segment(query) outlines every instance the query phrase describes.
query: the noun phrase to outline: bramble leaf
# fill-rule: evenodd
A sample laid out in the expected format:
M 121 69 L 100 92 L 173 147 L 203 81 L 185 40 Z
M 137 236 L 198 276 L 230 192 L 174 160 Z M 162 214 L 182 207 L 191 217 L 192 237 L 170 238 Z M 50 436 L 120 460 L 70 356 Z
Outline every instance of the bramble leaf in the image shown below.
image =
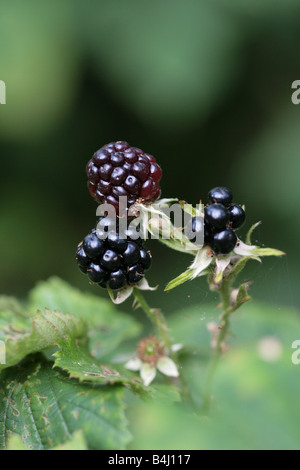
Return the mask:
M 83 345 L 79 343 L 70 337 L 67 338 L 61 338 L 58 342 L 59 350 L 52 355 L 56 358 L 54 365 L 63 369 L 69 374 L 71 378 L 77 378 L 81 382 L 87 382 L 101 384 L 113 384 L 120 383 L 125 385 L 134 392 L 144 394 L 148 393 L 146 388 L 142 384 L 140 380 L 121 367 L 104 364 L 98 364 Z
M 65 313 L 69 312 L 76 317 L 81 317 L 87 321 L 90 328 L 88 332 L 90 350 L 96 358 L 101 358 L 114 350 L 124 340 L 137 336 L 141 330 L 141 326 L 129 315 L 117 309 L 109 299 L 105 299 L 99 296 L 84 293 L 70 286 L 70 285 L 58 278 L 50 278 L 48 281 L 39 283 L 30 293 L 30 300 L 29 309 L 34 311 L 35 309 L 47 307 L 52 309 L 56 308 Z
M 24 330 L 17 331 L 14 326 L 9 324 L 2 331 L 3 338 L 6 348 L 6 364 L 0 364 L 0 371 L 18 363 L 28 355 L 34 353 L 47 349 L 57 344 L 58 340 L 67 335 L 77 338 L 83 336 L 86 332 L 86 325 L 82 319 L 78 319 L 69 314 L 65 315 L 58 311 L 52 311 L 46 308 L 45 311 L 37 311 L 36 315 L 32 317 L 32 328 Z
M 13 368 L 6 369 L 0 377 L 0 402 L 4 404 L 0 408 L 0 449 L 6 449 L 8 444 L 8 437 L 12 432 L 20 436 L 27 448 L 37 450 L 48 449 L 69 441 L 73 433 L 81 429 L 89 449 L 123 449 L 130 440 L 126 419 L 124 415 L 122 400 L 124 387 L 100 385 L 95 386 L 81 384 L 76 380 L 68 378 L 61 372 L 52 368 L 50 363 L 39 357 L 33 357 L 25 363 Z

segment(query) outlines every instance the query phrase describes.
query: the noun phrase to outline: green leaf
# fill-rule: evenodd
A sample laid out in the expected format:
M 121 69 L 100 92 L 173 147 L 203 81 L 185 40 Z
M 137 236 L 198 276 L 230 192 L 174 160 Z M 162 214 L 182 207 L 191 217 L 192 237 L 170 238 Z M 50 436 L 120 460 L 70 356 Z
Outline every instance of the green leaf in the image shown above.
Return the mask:
M 77 450 L 75 451 L 82 450 L 88 450 L 85 438 L 83 433 L 82 430 L 77 430 L 79 431 L 74 432 L 72 438 L 63 444 L 61 444 L 53 448 L 53 450 Z
M 253 232 L 261 223 L 261 221 L 260 221 L 256 223 L 251 226 L 246 236 L 246 241 L 244 242 L 248 245 L 251 245 L 251 237 Z
M 71 439 L 74 432 L 82 430 L 89 449 L 124 449 L 130 439 L 122 404 L 123 394 L 123 388 L 116 386 L 108 386 L 102 385 L 94 386 L 82 384 L 75 380 L 67 378 L 63 373 L 51 367 L 51 364 L 39 358 L 32 357 L 27 363 L 5 370 L 0 378 L 0 448 L 7 449 L 8 439 L 12 432 L 19 435 L 27 448 L 38 450 L 52 448 L 67 442 Z
M 26 317 L 26 314 L 21 305 L 15 298 L 11 297 L 4 296 L 0 296 L 0 340 L 5 341 L 9 334 L 12 337 L 17 336 L 29 330 L 31 326 L 31 322 L 29 318 Z
M 9 314 L 16 317 L 26 317 L 27 315 L 23 307 L 17 299 L 13 297 L 6 296 L 2 295 L 4 296 L 0 296 L 0 317 L 3 317 L 1 316 L 9 313 Z
M 188 281 L 192 279 L 193 279 L 194 274 L 194 270 L 190 269 L 188 269 L 177 277 L 168 283 L 164 290 L 167 291 L 171 290 Z
M 232 292 L 232 294 L 234 297 L 234 306 L 232 310 L 233 311 L 238 309 L 241 305 L 250 300 L 251 300 L 251 298 L 248 294 L 248 290 L 249 284 L 247 283 L 243 283 L 236 289 Z
M 250 298 L 248 295 L 248 283 L 245 283 L 241 284 L 238 290 L 237 296 L 236 303 L 240 305 L 241 304 Z
M 18 332 L 14 327 L 9 326 L 3 331 L 6 350 L 6 364 L 0 364 L 0 371 L 18 363 L 28 355 L 37 352 L 44 350 L 57 344 L 59 339 L 66 335 L 77 337 L 83 336 L 86 332 L 86 326 L 82 319 L 78 319 L 69 314 L 65 315 L 58 311 L 52 311 L 46 308 L 44 312 L 39 311 L 32 318 L 32 329 Z
M 188 269 L 183 273 L 173 280 L 166 286 L 165 291 L 170 290 L 176 287 L 189 280 L 191 280 L 197 277 L 203 276 L 210 273 L 212 271 L 207 267 L 213 262 L 213 257 L 209 248 L 207 247 L 203 247 L 195 253 L 195 257 L 192 263 Z
M 214 282 L 215 284 L 219 284 L 222 281 L 224 273 L 227 267 L 229 266 L 230 262 L 230 255 L 221 256 L 223 255 L 216 257 L 215 261 L 216 263 L 216 267 L 213 273 L 214 278 Z
M 182 252 L 187 254 L 194 255 L 197 250 L 186 237 L 182 234 L 182 240 L 173 238 L 169 239 L 159 237 L 159 241 L 168 247 L 176 251 Z M 191 247 L 188 250 L 187 247 Z
M 69 373 L 70 377 L 79 379 L 80 382 L 91 382 L 100 384 L 111 383 L 109 384 L 120 383 L 124 384 L 134 392 L 147 393 L 147 389 L 142 384 L 141 380 L 130 374 L 125 369 L 121 371 L 110 365 L 97 364 L 95 360 L 88 352 L 85 347 L 77 342 L 73 338 L 70 337 L 66 338 L 61 338 L 57 343 L 60 349 L 53 354 L 56 360 L 54 365 L 63 369 Z
M 11 434 L 9 438 L 7 443 L 6 450 L 27 450 L 27 449 L 23 442 L 21 437 L 19 435 L 15 434 Z
M 280 250 L 271 248 L 262 248 L 258 247 L 252 251 L 253 255 L 260 257 L 261 256 L 282 256 L 286 254 Z
M 141 330 L 141 326 L 129 315 L 117 309 L 110 300 L 86 293 L 82 293 L 65 282 L 58 278 L 50 278 L 48 281 L 39 283 L 30 293 L 29 311 L 33 311 L 38 308 L 42 308 L 47 307 L 51 309 L 57 308 L 64 313 L 68 312 L 77 317 L 81 317 L 87 321 L 90 327 L 88 333 L 90 349 L 94 357 L 99 358 L 104 356 L 115 349 L 124 340 L 137 336 Z
M 193 217 L 199 216 L 200 212 L 201 214 L 201 208 L 198 212 L 197 209 L 190 204 L 189 204 L 185 201 L 179 201 L 179 203 L 182 209 L 187 213 Z M 203 210 L 203 205 L 202 208 Z
M 180 390 L 176 387 L 170 384 L 166 385 L 158 383 L 154 383 L 152 387 L 151 386 L 152 390 L 151 395 L 154 400 L 157 401 L 164 403 L 176 402 L 180 402 L 181 401 L 181 397 Z

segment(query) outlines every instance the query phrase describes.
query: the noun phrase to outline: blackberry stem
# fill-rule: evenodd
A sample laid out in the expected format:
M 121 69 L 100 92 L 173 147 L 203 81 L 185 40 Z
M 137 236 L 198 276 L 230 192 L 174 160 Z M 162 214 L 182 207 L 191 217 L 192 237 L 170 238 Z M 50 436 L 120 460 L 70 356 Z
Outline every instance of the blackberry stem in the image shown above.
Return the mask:
M 229 329 L 230 321 L 230 315 L 233 310 L 231 306 L 230 296 L 231 294 L 231 282 L 228 280 L 223 280 L 222 284 L 219 290 L 222 302 L 222 312 L 220 318 L 220 332 L 218 336 L 217 344 L 215 348 L 213 356 L 210 364 L 204 389 L 203 404 L 203 412 L 208 413 L 211 403 L 211 391 L 213 379 L 221 357 L 223 353 L 222 346 L 225 342 L 227 338 Z
M 165 318 L 161 311 L 158 309 L 153 309 L 150 307 L 139 289 L 134 288 L 133 293 L 136 300 L 145 313 L 148 317 L 151 322 L 155 327 L 169 352 L 171 356 L 172 354 L 171 343 L 168 334 L 168 329 Z

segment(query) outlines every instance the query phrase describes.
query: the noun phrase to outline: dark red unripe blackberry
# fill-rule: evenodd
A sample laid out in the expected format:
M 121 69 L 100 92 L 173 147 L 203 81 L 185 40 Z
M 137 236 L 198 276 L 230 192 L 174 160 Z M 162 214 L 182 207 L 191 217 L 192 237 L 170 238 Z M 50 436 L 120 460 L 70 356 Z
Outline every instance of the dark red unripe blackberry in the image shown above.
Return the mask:
M 88 170 L 88 175 L 89 181 L 95 184 L 99 182 L 100 178 L 99 172 L 97 167 L 95 165 L 91 165 Z
M 154 197 L 156 201 L 160 194 L 160 189 L 157 185 L 153 178 L 149 177 L 143 184 L 141 187 L 140 192 L 140 196 L 143 200 L 148 201 L 148 202 L 153 200 Z
M 129 175 L 128 175 L 124 183 L 124 187 L 128 192 L 128 193 L 133 195 L 138 194 L 140 193 L 141 183 L 139 179 L 135 176 L 131 174 Z
M 232 201 L 232 194 L 228 188 L 224 187 L 215 187 L 210 191 L 208 195 L 211 202 L 224 204 L 226 206 L 230 205 Z
M 150 171 L 150 167 L 149 162 L 138 161 L 134 163 L 131 168 L 131 173 L 138 178 L 139 178 L 140 181 L 143 182 L 149 177 Z
M 99 167 L 104 164 L 110 162 L 110 156 L 112 152 L 107 150 L 108 149 L 102 148 L 96 152 L 95 153 L 93 156 L 93 158 L 91 161 L 98 167 Z
M 229 218 L 231 226 L 233 229 L 237 229 L 241 227 L 243 224 L 245 220 L 245 212 L 242 208 L 242 207 L 236 204 L 230 206 L 228 210 L 229 214 Z
M 119 196 L 128 196 L 127 209 L 138 200 L 147 203 L 153 203 L 160 195 L 160 191 L 159 182 L 162 176 L 162 172 L 154 157 L 135 147 L 130 147 L 127 142 L 120 141 L 107 144 L 96 152 L 88 163 L 86 168 L 88 179 L 88 188 L 91 195 L 98 203 L 109 203 L 113 205 L 118 213 L 119 207 Z
M 118 186 L 122 184 L 125 180 L 127 176 L 127 171 L 121 167 L 117 167 L 113 169 L 113 170 L 110 177 L 110 183 L 115 186 Z
M 218 254 L 227 254 L 231 252 L 234 248 L 236 244 L 237 240 L 236 234 L 235 234 L 233 230 L 228 227 L 225 228 L 219 231 L 214 234 L 213 235 L 210 242 L 210 246 L 215 253 Z
M 123 153 L 119 152 L 113 152 L 111 155 L 110 160 L 111 164 L 115 167 L 119 167 L 123 165 L 124 163 L 124 158 Z
M 211 227 L 220 228 L 225 227 L 229 220 L 229 215 L 228 211 L 224 205 L 219 203 L 215 203 L 217 204 L 212 204 L 206 207 L 205 210 L 205 223 L 211 226 Z

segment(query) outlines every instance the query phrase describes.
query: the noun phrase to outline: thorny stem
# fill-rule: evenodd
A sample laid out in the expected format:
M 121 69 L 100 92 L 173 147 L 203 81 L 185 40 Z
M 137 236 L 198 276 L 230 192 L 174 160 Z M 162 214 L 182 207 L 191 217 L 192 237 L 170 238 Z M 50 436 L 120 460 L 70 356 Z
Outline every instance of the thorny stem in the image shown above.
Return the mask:
M 168 330 L 165 318 L 161 311 L 158 309 L 152 309 L 148 304 L 145 299 L 140 290 L 134 288 L 133 293 L 135 298 L 139 305 L 143 310 L 146 314 L 153 325 L 154 325 L 170 354 L 172 353 L 171 347 L 171 343 L 168 334 Z
M 220 319 L 220 333 L 219 331 L 217 342 L 208 372 L 207 378 L 204 389 L 203 410 L 205 413 L 209 410 L 211 402 L 211 389 L 214 376 L 221 357 L 223 352 L 223 346 L 227 338 L 229 328 L 229 324 L 230 314 L 233 310 L 231 307 L 230 297 L 231 293 L 231 283 L 227 280 L 223 280 L 222 284 L 219 290 L 222 302 L 222 311 Z

